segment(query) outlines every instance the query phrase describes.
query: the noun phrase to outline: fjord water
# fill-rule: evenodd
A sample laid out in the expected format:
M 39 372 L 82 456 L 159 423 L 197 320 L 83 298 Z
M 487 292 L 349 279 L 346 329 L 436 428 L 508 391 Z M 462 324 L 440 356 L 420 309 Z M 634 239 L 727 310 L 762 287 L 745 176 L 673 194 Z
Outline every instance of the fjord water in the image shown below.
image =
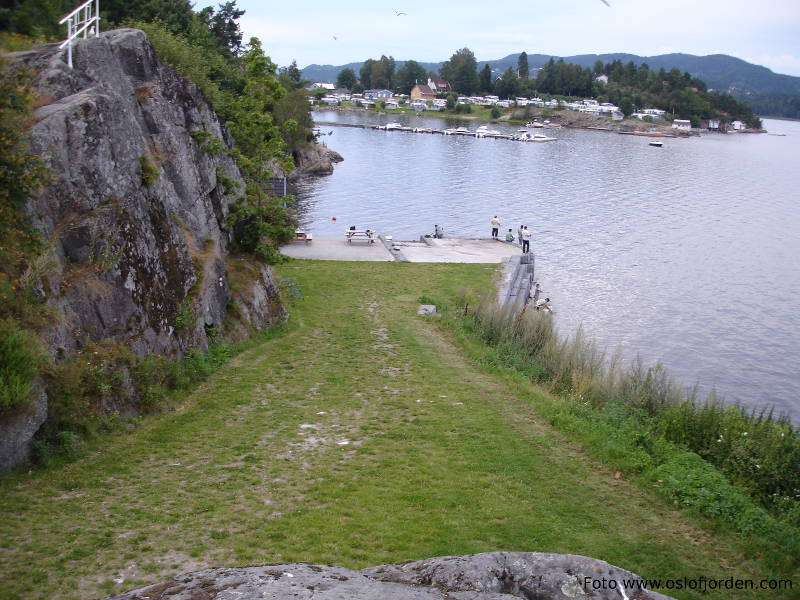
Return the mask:
M 728 401 L 758 409 L 771 406 L 800 423 L 800 192 L 800 122 L 764 120 L 768 131 L 787 135 L 712 134 L 686 139 L 665 138 L 663 148 L 649 147 L 647 138 L 597 131 L 559 129 L 550 132 L 559 141 L 535 144 L 498 140 L 322 126 L 325 143 L 344 157 L 332 176 L 302 183 L 297 190 L 301 223 L 319 236 L 340 236 L 348 225 L 371 228 L 399 239 L 417 239 L 441 223 L 449 236 L 489 236 L 491 215 L 500 215 L 504 230 L 526 224 L 533 232 L 531 247 L 536 256 L 537 278 L 556 308 L 559 329 L 568 335 L 579 327 L 611 353 L 619 346 L 628 361 L 640 356 L 646 366 L 659 361 L 686 386 L 698 384 L 703 395 L 713 387 Z M 375 124 L 397 119 L 407 125 L 438 128 L 467 125 L 474 130 L 481 122 L 458 122 L 429 117 L 404 117 L 328 111 L 314 114 L 317 121 Z M 492 125 L 507 133 L 516 128 Z

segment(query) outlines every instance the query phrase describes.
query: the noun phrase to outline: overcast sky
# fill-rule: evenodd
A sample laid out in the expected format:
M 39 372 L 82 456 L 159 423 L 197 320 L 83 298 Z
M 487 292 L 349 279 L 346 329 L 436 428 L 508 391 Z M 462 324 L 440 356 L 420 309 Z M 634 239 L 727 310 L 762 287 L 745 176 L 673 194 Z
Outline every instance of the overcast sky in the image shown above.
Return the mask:
M 458 0 L 451 2 L 408 0 L 385 2 L 354 0 L 339 2 L 313 0 L 272 2 L 237 0 L 237 6 L 247 12 L 239 21 L 246 39 L 253 35 L 261 39 L 267 54 L 280 66 L 287 66 L 294 58 L 301 68 L 313 63 L 338 65 L 388 55 L 398 60 L 436 62 L 448 59 L 453 52 L 466 46 L 472 50 L 479 61 L 496 59 L 521 51 L 559 56 L 595 53 L 625 52 L 646 56 L 677 52 L 701 55 L 724 53 L 787 74 L 800 76 L 800 0 L 609 0 L 610 8 L 600 0 Z M 221 3 L 198 0 L 195 8 Z M 396 17 L 395 11 L 408 13 Z

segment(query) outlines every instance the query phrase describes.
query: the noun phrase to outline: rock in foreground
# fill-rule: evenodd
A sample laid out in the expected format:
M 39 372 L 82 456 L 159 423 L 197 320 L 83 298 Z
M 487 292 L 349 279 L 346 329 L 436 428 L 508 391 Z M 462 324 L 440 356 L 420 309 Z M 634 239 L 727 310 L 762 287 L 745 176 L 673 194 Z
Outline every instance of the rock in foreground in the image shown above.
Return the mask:
M 382 600 L 510 600 L 517 598 L 532 600 L 555 600 L 581 598 L 596 600 L 671 600 L 667 596 L 635 588 L 635 583 L 642 581 L 637 575 L 596 559 L 574 555 L 496 552 L 472 555 L 434 558 L 420 561 L 374 567 L 358 571 L 337 567 L 303 564 L 269 565 L 254 567 L 204 570 L 176 577 L 168 581 L 116 596 L 112 600 L 228 600 L 275 600 L 298 599 L 333 600 L 371 599 Z M 626 584 L 634 589 L 620 590 Z

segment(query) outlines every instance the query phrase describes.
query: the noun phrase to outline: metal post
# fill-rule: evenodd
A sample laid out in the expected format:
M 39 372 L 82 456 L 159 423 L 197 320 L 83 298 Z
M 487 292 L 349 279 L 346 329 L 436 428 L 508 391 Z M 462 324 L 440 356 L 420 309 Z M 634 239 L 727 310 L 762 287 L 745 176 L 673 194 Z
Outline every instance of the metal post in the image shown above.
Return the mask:
M 68 40 L 70 40 L 68 46 L 68 65 L 71 69 L 73 67 L 72 56 L 72 44 L 71 42 L 73 34 L 73 22 L 71 19 L 68 23 Z
M 100 20 L 99 11 L 99 0 L 87 0 L 75 9 L 65 17 L 59 21 L 60 25 L 66 23 L 67 27 L 67 38 L 59 47 L 59 49 L 67 48 L 67 62 L 71 69 L 73 67 L 72 54 L 72 47 L 73 41 L 82 35 L 83 39 L 90 37 L 99 37 L 99 24 Z

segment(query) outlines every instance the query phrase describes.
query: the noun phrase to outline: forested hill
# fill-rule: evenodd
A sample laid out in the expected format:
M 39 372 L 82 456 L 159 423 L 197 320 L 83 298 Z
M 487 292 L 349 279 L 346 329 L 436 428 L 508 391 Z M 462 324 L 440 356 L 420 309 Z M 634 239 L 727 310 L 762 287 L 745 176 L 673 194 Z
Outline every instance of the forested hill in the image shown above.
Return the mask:
M 646 57 L 624 53 L 590 54 L 564 57 L 564 62 L 576 64 L 585 68 L 592 68 L 596 62 L 611 63 L 618 59 L 621 63 L 633 62 L 637 67 L 646 63 L 650 69 L 677 69 L 705 82 L 709 88 L 729 93 L 749 106 L 758 114 L 800 118 L 800 77 L 773 73 L 770 69 L 727 55 L 719 54 L 704 56 L 677 53 Z M 352 68 L 357 74 L 364 62 L 339 66 L 311 64 L 302 71 L 303 79 L 335 82 L 338 72 L 345 68 Z M 516 53 L 497 60 L 479 61 L 478 68 L 488 63 L 494 75 L 498 76 L 510 67 L 516 70 L 520 54 Z M 542 67 L 552 56 L 542 54 L 528 54 L 528 63 L 531 68 Z M 443 63 L 419 63 L 428 71 L 438 72 Z M 404 65 L 403 61 L 397 61 L 397 69 Z

